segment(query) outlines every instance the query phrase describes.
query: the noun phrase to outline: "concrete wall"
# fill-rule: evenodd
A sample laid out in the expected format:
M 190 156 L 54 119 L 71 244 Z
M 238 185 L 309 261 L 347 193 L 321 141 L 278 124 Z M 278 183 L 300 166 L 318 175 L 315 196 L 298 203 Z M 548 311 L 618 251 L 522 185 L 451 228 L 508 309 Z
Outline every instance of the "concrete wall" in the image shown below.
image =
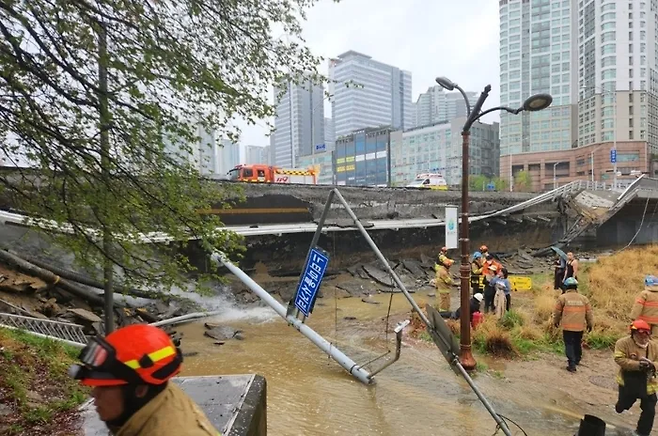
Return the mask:
M 597 229 L 596 234 L 596 246 L 624 246 L 633 241 L 633 244 L 649 244 L 658 242 L 658 199 L 649 199 L 649 203 L 646 199 L 639 198 L 632 201 L 607 222 Z
M 470 251 L 474 252 L 483 244 L 487 244 L 492 252 L 514 251 L 522 247 L 536 248 L 545 247 L 561 237 L 563 229 L 560 219 L 554 219 L 549 223 L 539 221 L 535 224 L 507 222 L 507 226 L 493 222 L 488 226 L 477 224 L 471 226 L 471 235 Z M 261 262 L 272 272 L 282 273 L 301 271 L 312 237 L 311 233 L 300 233 L 281 236 L 261 236 L 248 238 L 246 256 L 239 262 L 242 268 L 248 270 L 254 267 L 256 263 Z M 434 259 L 445 242 L 445 232 L 443 226 L 425 229 L 411 229 L 370 231 L 369 234 L 384 254 L 391 260 L 407 258 L 420 259 L 421 253 Z M 330 270 L 342 269 L 360 262 L 375 260 L 375 256 L 362 235 L 357 231 L 325 233 L 320 237 L 319 246 L 328 251 L 331 257 Z M 457 260 L 459 249 L 450 250 L 450 255 Z
M 340 187 L 341 193 L 359 218 L 364 220 L 419 218 L 442 217 L 444 213 L 444 207 L 448 205 L 460 205 L 461 191 L 442 191 L 434 190 L 357 187 Z M 289 197 L 288 203 L 297 202 L 299 206 L 308 205 L 312 219 L 319 219 L 331 186 L 317 186 L 266 184 L 251 184 L 241 183 L 244 194 L 249 200 L 250 207 L 258 208 L 258 203 L 273 203 L 272 198 L 276 199 L 277 205 L 285 197 Z M 500 192 L 476 192 L 470 193 L 471 214 L 479 214 L 504 208 L 532 198 L 535 194 Z M 336 201 L 329 218 L 337 219 L 350 217 Z M 549 204 L 542 206 L 537 210 L 555 210 L 554 205 Z M 221 185 L 229 182 L 217 182 Z

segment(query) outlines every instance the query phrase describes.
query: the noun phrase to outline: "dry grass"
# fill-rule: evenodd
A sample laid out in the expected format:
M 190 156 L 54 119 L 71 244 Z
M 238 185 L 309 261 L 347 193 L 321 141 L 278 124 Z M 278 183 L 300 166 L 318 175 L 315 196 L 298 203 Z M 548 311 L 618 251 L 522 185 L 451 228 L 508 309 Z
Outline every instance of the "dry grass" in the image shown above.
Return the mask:
M 593 332 L 585 334 L 584 340 L 589 347 L 597 349 L 608 349 L 613 347 L 617 339 L 627 334 L 631 308 L 636 295 L 644 289 L 643 282 L 645 274 L 658 274 L 658 244 L 639 248 L 628 249 L 615 255 L 599 258 L 595 264 L 581 265 L 579 291 L 590 298 L 593 308 L 595 322 Z M 553 327 L 552 316 L 556 300 L 561 292 L 553 290 L 553 276 L 548 274 L 533 276 L 533 290 L 528 292 L 514 292 L 512 298 L 512 310 L 499 321 L 492 315 L 486 315 L 484 320 L 472 334 L 474 348 L 480 352 L 506 358 L 521 356 L 538 351 L 551 351 L 563 353 L 562 333 L 560 328 Z M 454 334 L 459 334 L 459 321 L 446 320 Z M 419 320 L 414 325 L 422 330 L 421 337 L 428 336 Z
M 636 295 L 644 289 L 643 281 L 645 275 L 658 273 L 658 245 L 653 245 L 648 247 L 629 249 L 615 255 L 599 259 L 597 263 L 591 266 L 588 272 L 587 294 L 597 309 L 597 314 L 604 322 L 619 323 L 625 327 L 630 321 L 630 312 Z
M 513 344 L 509 331 L 499 325 L 495 317 L 486 317 L 473 333 L 473 341 L 477 348 L 487 353 L 497 357 L 509 358 L 516 357 L 519 353 Z

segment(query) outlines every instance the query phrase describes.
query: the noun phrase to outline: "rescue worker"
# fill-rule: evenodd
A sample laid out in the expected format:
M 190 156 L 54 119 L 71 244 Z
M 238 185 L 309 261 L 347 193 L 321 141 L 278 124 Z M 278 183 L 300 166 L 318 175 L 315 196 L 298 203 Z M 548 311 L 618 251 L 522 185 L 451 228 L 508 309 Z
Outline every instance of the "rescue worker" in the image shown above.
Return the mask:
M 565 351 L 568 361 L 567 371 L 572 372 L 576 372 L 576 366 L 580 363 L 582 356 L 582 338 L 585 327 L 589 333 L 593 326 L 593 318 L 591 306 L 587 297 L 577 292 L 578 281 L 571 276 L 565 282 L 566 292 L 558 297 L 553 316 L 553 321 L 556 328 L 562 323 Z
M 221 436 L 206 416 L 188 395 L 169 380 L 181 371 L 182 354 L 164 330 L 145 324 L 134 324 L 114 331 L 105 338 L 93 337 L 79 355 L 80 365 L 72 365 L 68 373 L 84 385 L 93 387 L 92 394 L 99 417 L 106 425 L 112 434 L 118 436 Z
M 651 275 L 647 275 L 645 278 L 645 289 L 637 295 L 631 311 L 631 319 L 635 320 L 640 319 L 646 321 L 651 327 L 651 331 L 652 335 L 658 335 L 658 277 Z
M 437 295 L 439 298 L 439 304 L 438 311 L 450 311 L 450 292 L 454 284 L 451 275 L 449 271 L 450 267 L 454 264 L 454 260 L 450 259 L 447 255 L 448 248 L 443 246 L 438 257 L 438 260 L 435 266 L 436 275 L 435 280 L 435 284 L 437 291 Z
M 479 251 L 476 251 L 473 256 L 473 260 L 471 262 L 471 272 L 470 281 L 473 295 L 484 292 L 483 291 L 480 281 L 483 274 L 483 261 L 484 259 L 482 255 Z
M 630 327 L 630 335 L 618 340 L 615 346 L 614 359 L 620 368 L 617 378 L 619 393 L 615 409 L 617 413 L 629 410 L 639 398 L 641 411 L 635 434 L 639 436 L 650 436 L 655 416 L 655 409 L 657 402 L 656 392 L 658 388 L 658 383 L 656 379 L 656 370 L 658 363 L 658 343 L 651 340 L 651 328 L 645 320 L 635 320 Z
M 470 314 L 470 320 L 472 323 L 475 312 L 480 312 L 480 306 L 483 299 L 483 293 L 477 293 L 469 300 Z M 444 318 L 456 319 L 460 319 L 461 311 L 461 305 L 455 312 L 447 311 L 440 312 L 440 315 Z
M 572 252 L 568 252 L 567 255 L 567 259 L 564 278 L 563 281 L 571 277 L 577 280 L 578 276 L 578 269 L 579 265 L 577 260 Z
M 488 268 L 485 273 L 484 284 L 484 312 L 487 313 L 494 310 L 494 303 L 493 305 L 496 290 L 495 289 L 495 279 L 498 271 L 496 265 L 492 264 Z

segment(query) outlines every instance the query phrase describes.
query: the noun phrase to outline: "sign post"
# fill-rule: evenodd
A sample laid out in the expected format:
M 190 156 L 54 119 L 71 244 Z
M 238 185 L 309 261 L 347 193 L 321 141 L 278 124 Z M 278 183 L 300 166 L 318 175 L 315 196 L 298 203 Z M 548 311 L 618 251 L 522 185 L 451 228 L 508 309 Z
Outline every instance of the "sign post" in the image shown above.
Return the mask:
M 610 150 L 610 161 L 613 165 L 614 177 L 614 181 L 613 185 L 615 189 L 616 188 L 617 172 L 617 164 L 616 166 L 617 160 L 617 152 L 616 147 Z
M 453 249 L 458 248 L 458 211 L 457 207 L 445 207 L 445 246 L 449 249 Z
M 310 316 L 313 309 L 322 280 L 329 262 L 328 254 L 323 250 L 316 246 L 310 252 L 294 298 L 294 306 L 306 317 Z

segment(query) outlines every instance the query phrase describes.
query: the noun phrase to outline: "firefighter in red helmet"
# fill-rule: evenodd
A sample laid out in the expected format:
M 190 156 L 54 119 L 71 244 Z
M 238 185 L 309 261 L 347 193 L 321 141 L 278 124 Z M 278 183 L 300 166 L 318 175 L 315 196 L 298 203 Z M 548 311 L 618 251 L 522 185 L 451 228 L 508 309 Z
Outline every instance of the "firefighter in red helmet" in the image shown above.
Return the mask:
M 105 338 L 94 337 L 81 352 L 79 357 L 81 364 L 71 366 L 69 372 L 72 377 L 93 388 L 92 393 L 99 418 L 106 424 L 111 433 L 117 436 L 170 436 L 178 435 L 201 436 L 216 436 L 221 435 L 190 397 L 169 380 L 181 371 L 182 354 L 163 330 L 146 324 L 135 324 L 116 330 Z
M 619 387 L 618 400 L 615 406 L 616 413 L 620 413 L 631 408 L 636 401 L 640 399 L 640 407 L 641 411 L 634 434 L 640 436 L 649 436 L 652 432 L 654 422 L 656 405 L 658 401 L 656 393 L 658 389 L 658 381 L 656 377 L 656 369 L 658 365 L 658 343 L 651 340 L 651 327 L 645 320 L 637 319 L 630 326 L 630 335 L 617 341 L 615 346 L 614 359 L 619 366 L 617 380 Z

